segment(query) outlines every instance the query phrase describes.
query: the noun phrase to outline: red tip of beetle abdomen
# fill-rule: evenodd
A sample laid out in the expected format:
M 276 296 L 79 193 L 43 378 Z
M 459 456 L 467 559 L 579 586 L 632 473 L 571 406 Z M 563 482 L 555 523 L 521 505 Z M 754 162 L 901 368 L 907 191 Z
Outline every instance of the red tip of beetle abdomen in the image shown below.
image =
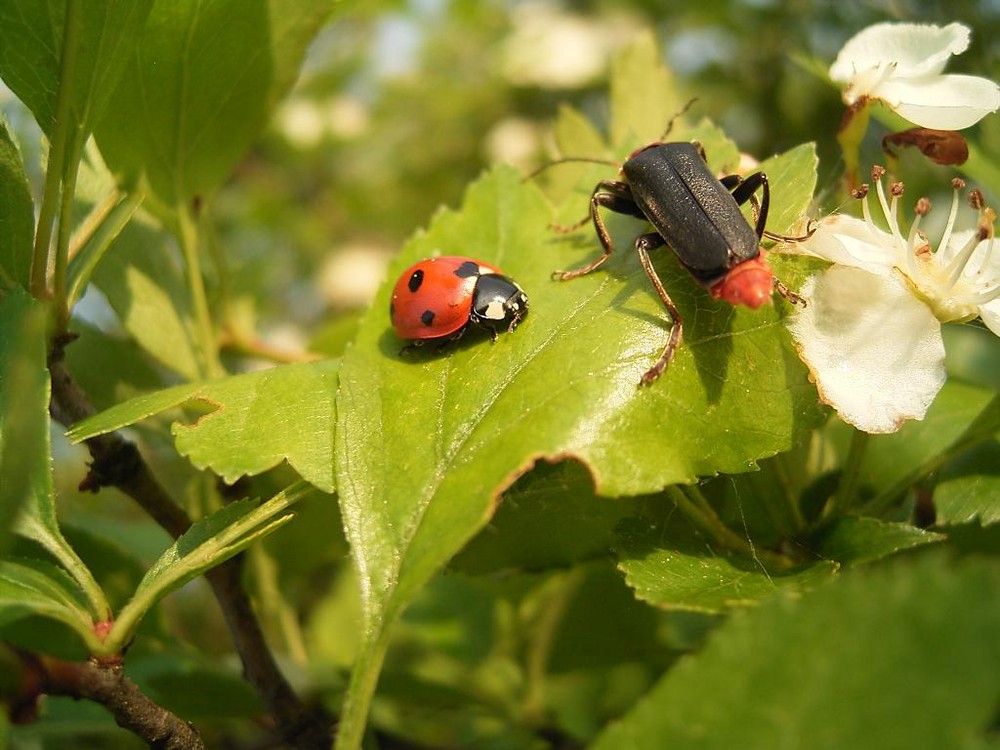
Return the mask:
M 762 253 L 756 257 L 745 261 L 731 268 L 724 278 L 709 290 L 713 299 L 722 299 L 734 305 L 744 305 L 755 310 L 770 301 L 774 290 L 774 278 L 772 272 Z

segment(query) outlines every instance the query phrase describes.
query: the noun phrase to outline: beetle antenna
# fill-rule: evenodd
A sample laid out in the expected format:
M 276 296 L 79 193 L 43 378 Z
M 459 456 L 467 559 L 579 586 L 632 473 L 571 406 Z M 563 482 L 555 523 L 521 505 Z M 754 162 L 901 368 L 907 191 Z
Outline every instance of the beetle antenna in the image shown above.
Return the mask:
M 605 159 L 593 157 L 565 157 L 545 163 L 537 168 L 524 177 L 522 181 L 527 181 L 534 178 L 551 167 L 567 163 L 591 163 L 607 165 L 615 167 L 619 167 L 620 163 L 611 159 Z
M 685 115 L 698 100 L 698 98 L 694 97 L 687 102 L 682 109 L 672 116 L 667 125 L 664 131 L 661 135 L 658 142 L 663 143 L 672 130 L 676 120 Z

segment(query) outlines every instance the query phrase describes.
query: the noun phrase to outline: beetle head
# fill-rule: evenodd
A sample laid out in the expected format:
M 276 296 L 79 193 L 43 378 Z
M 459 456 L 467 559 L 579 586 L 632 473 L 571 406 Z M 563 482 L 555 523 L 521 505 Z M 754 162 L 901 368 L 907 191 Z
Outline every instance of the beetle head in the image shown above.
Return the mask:
M 774 276 L 762 253 L 757 256 L 736 265 L 709 291 L 713 299 L 722 299 L 733 305 L 742 304 L 756 310 L 764 304 L 770 302 L 774 288 Z

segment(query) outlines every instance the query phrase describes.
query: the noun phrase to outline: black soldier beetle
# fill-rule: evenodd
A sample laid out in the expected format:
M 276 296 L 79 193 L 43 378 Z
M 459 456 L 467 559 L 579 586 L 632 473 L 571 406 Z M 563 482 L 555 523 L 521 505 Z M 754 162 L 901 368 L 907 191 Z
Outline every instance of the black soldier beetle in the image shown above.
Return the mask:
M 767 175 L 758 171 L 744 178 L 736 174 L 717 178 L 709 169 L 702 147 L 696 142 L 664 142 L 671 128 L 670 124 L 660 140 L 635 150 L 620 167 L 619 179 L 599 181 L 591 193 L 589 215 L 574 225 L 553 227 L 559 232 L 571 232 L 591 221 L 603 249 L 602 255 L 579 269 L 552 273 L 555 279 L 566 280 L 589 274 L 603 265 L 615 248 L 599 209 L 603 208 L 649 221 L 655 231 L 639 234 L 634 244 L 642 266 L 672 320 L 670 334 L 662 354 L 641 378 L 641 384 L 653 383 L 667 367 L 682 339 L 683 321 L 650 260 L 649 251 L 667 245 L 682 265 L 714 298 L 756 309 L 770 301 L 774 291 L 793 303 L 806 303 L 774 277 L 760 246 L 763 237 L 786 241 L 800 241 L 809 237 L 785 237 L 765 230 L 771 197 Z M 755 221 L 752 227 L 739 209 L 747 200 L 753 204 Z M 601 160 L 571 158 L 552 162 Z

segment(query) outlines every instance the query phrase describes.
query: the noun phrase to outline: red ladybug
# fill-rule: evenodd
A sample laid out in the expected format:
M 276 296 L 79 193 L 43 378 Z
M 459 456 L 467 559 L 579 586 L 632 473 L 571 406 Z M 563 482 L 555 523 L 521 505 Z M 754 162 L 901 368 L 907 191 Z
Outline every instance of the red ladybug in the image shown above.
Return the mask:
M 482 261 L 460 256 L 446 256 L 422 260 L 405 271 L 395 285 L 390 306 L 390 317 L 397 335 L 418 344 L 431 340 L 453 340 L 459 338 L 470 325 L 486 328 L 495 342 L 501 330 L 513 331 L 528 310 L 528 299 L 521 287 L 495 267 Z

